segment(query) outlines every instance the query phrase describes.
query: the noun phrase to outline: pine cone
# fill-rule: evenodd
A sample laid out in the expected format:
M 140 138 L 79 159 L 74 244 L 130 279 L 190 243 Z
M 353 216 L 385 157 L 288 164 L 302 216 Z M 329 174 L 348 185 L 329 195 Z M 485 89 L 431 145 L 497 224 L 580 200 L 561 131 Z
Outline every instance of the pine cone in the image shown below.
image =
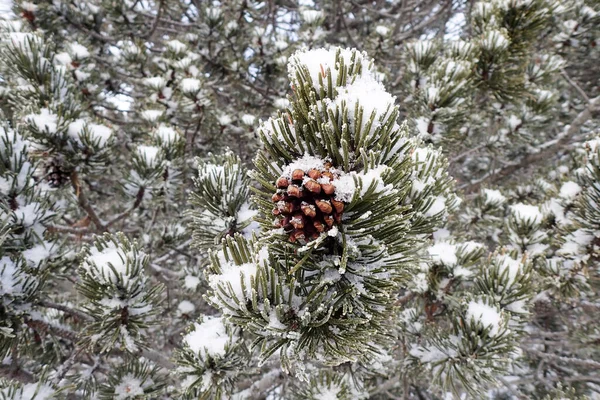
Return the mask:
M 51 187 L 55 188 L 62 187 L 70 181 L 70 171 L 64 168 L 63 164 L 60 159 L 52 158 L 49 162 L 45 163 L 44 170 L 44 178 L 48 183 Z
M 277 218 L 275 226 L 282 228 L 289 236 L 289 241 L 304 244 L 319 237 L 320 233 L 326 232 L 332 229 L 335 224 L 340 224 L 345 206 L 344 202 L 335 199 L 335 187 L 333 183 L 338 177 L 332 170 L 331 164 L 327 164 L 322 172 L 313 168 L 308 171 L 297 169 L 292 172 L 291 179 L 283 176 L 276 180 L 277 192 L 271 197 L 275 207 L 272 212 Z

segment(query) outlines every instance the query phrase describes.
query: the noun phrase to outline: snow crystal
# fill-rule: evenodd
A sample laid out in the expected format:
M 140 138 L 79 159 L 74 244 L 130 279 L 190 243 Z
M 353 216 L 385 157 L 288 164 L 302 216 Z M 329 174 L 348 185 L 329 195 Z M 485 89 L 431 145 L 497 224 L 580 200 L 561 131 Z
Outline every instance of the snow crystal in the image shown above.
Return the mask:
M 26 117 L 27 121 L 36 127 L 38 131 L 52 133 L 50 134 L 56 133 L 57 129 L 58 120 L 58 116 L 54 114 L 47 108 L 42 108 L 39 114 L 31 114 Z
M 523 300 L 517 300 L 503 307 L 507 310 L 517 314 L 522 314 L 527 313 L 526 302 Z
M 71 43 L 69 47 L 70 53 L 75 59 L 80 60 L 87 58 L 91 55 L 90 54 L 86 47 L 83 46 L 77 43 Z
M 498 335 L 500 332 L 502 322 L 502 318 L 497 309 L 486 304 L 480 300 L 478 301 L 471 301 L 468 305 L 466 313 L 467 319 L 481 323 L 483 327 L 489 329 L 489 335 L 493 337 Z
M 144 390 L 142 387 L 142 381 L 138 378 L 131 374 L 126 374 L 121 380 L 119 384 L 115 386 L 115 392 L 114 392 L 116 400 L 122 400 L 130 398 L 136 398 L 144 394 Z
M 356 176 L 360 177 L 361 187 L 361 196 L 364 196 L 371 187 L 375 187 L 374 193 L 383 193 L 391 191 L 394 187 L 391 185 L 385 185 L 382 178 L 382 174 L 390 169 L 390 168 L 384 165 L 380 165 L 375 168 L 370 169 L 366 172 L 357 173 Z M 337 184 L 336 187 L 337 190 Z
M 178 307 L 178 311 L 180 315 L 183 314 L 188 314 L 188 315 L 194 312 L 196 308 L 194 304 L 187 300 L 184 300 L 179 303 Z
M 201 83 L 199 79 L 193 78 L 184 78 L 186 79 L 182 79 L 180 83 L 182 91 L 185 93 L 189 93 L 191 94 L 196 93 L 200 90 L 201 86 Z
M 228 125 L 232 122 L 232 118 L 229 116 L 225 114 L 222 114 L 218 116 L 217 119 L 220 125 L 224 126 Z
M 450 237 L 450 232 L 448 229 L 442 228 L 433 232 L 433 237 L 434 241 L 439 241 Z
M 456 265 L 458 261 L 456 254 L 457 246 L 449 243 L 441 242 L 434 245 L 428 248 L 428 252 L 434 262 L 443 264 L 449 266 Z
M 582 188 L 576 183 L 572 181 L 567 181 L 569 182 L 566 182 L 561 186 L 559 194 L 561 198 L 569 200 L 573 199 L 581 192 Z
M 36 202 L 34 202 L 24 205 L 23 205 L 16 209 L 13 213 L 18 221 L 25 227 L 30 227 L 34 225 L 36 221 L 40 218 L 42 213 L 40 209 L 40 204 Z
M 455 357 L 457 354 L 455 350 L 451 348 L 447 348 L 443 350 L 433 346 L 429 348 L 422 347 L 415 344 L 408 353 L 412 356 L 419 359 L 423 363 L 433 363 L 445 360 L 449 358 Z
M 543 218 L 543 215 L 540 210 L 538 206 L 527 205 L 522 203 L 518 203 L 511 206 L 511 210 L 515 218 L 523 222 L 530 222 L 534 224 L 537 224 L 541 222 Z
M 187 344 L 194 353 L 199 354 L 202 350 L 206 354 L 212 357 L 219 356 L 224 356 L 226 352 L 226 346 L 231 343 L 235 342 L 235 337 L 232 337 L 232 341 L 227 333 L 221 317 L 216 317 L 206 316 L 201 323 L 194 323 L 194 330 L 188 334 L 183 338 L 183 342 Z
M 222 13 L 221 9 L 218 7 L 207 7 L 205 10 L 207 18 L 210 20 L 217 20 L 221 17 Z
M 545 202 L 542 206 L 542 210 L 545 215 L 552 215 L 558 224 L 561 225 L 568 224 L 569 220 L 565 215 L 565 210 L 558 199 L 553 198 Z
M 274 329 L 281 330 L 286 330 L 287 326 L 280 321 L 275 310 L 274 309 L 270 311 L 269 318 L 269 327 Z

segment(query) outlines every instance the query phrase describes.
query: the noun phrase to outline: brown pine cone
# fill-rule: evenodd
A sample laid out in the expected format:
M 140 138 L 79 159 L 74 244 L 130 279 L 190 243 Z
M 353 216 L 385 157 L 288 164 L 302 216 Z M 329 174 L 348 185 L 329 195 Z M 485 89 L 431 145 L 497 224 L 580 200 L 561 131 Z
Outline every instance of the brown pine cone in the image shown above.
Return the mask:
M 305 245 L 308 241 L 317 239 L 321 233 L 325 233 L 333 228 L 335 224 L 341 224 L 345 203 L 335 199 L 335 180 L 339 179 L 331 164 L 327 163 L 322 170 L 312 169 L 305 171 L 301 169 L 295 169 L 289 178 L 284 176 L 278 178 L 276 182 L 277 192 L 273 194 L 272 201 L 276 204 L 272 214 L 276 216 L 274 225 L 278 228 L 283 228 L 284 232 L 289 235 L 290 242 Z

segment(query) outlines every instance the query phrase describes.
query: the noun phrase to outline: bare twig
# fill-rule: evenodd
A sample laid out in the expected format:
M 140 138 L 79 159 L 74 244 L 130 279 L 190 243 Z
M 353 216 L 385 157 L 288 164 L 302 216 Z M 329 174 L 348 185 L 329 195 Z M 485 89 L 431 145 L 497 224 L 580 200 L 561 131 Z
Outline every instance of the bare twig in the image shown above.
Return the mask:
M 592 114 L 600 105 L 600 95 L 590 100 L 585 109 L 578 114 L 571 124 L 566 126 L 562 133 L 556 138 L 540 146 L 538 152 L 527 155 L 520 160 L 516 162 L 494 170 L 483 177 L 477 180 L 462 186 L 466 193 L 471 193 L 479 190 L 480 186 L 485 182 L 496 182 L 514 174 L 521 169 L 551 158 L 562 147 L 568 144 L 573 137 L 587 121 L 591 118 Z

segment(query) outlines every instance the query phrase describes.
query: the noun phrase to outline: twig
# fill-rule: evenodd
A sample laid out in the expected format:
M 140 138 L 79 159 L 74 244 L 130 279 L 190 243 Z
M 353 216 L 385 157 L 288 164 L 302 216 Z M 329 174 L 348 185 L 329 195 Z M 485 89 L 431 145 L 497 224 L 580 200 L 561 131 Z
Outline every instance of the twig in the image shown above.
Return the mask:
M 460 187 L 467 193 L 477 192 L 482 184 L 487 181 L 495 182 L 514 174 L 519 170 L 541 161 L 547 160 L 553 156 L 561 147 L 567 144 L 580 129 L 584 123 L 591 119 L 592 113 L 600 104 L 600 95 L 590 100 L 585 109 L 578 114 L 571 124 L 566 126 L 562 133 L 555 139 L 540 146 L 541 151 L 525 156 L 519 161 L 494 170 L 490 173 L 479 179 Z
M 542 359 L 562 362 L 568 364 L 586 367 L 588 368 L 600 370 L 600 362 L 592 360 L 588 360 L 570 357 L 566 357 L 548 353 L 536 350 L 526 349 L 525 351 Z
M 587 95 L 576 82 L 571 79 L 564 68 L 561 68 L 561 74 L 565 79 L 581 96 L 586 102 L 587 103 L 591 102 L 590 101 L 589 97 Z
M 85 321 L 93 321 L 94 319 L 93 317 L 81 311 L 73 309 L 67 306 L 49 301 L 42 300 L 37 304 L 43 307 L 55 309 L 61 311 Z
M 77 197 L 80 206 L 87 214 L 90 218 L 94 224 L 101 232 L 105 232 L 106 229 L 100 220 L 96 213 L 90 205 L 86 196 L 82 189 L 79 181 L 77 172 L 73 171 L 71 175 L 71 183 Z

